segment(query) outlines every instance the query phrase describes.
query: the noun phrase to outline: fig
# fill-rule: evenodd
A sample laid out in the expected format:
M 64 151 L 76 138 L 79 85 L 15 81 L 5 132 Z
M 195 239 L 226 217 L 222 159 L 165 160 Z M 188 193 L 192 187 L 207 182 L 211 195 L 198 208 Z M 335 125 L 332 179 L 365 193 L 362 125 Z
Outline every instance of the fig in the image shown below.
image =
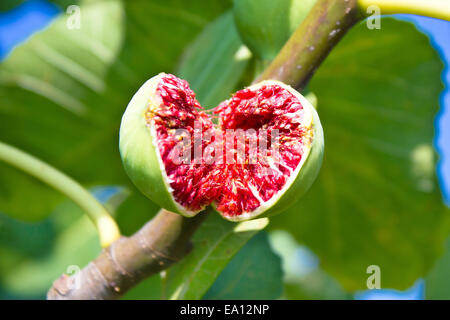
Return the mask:
M 241 90 L 212 110 L 205 110 L 196 99 L 187 82 L 170 74 L 162 73 L 146 81 L 133 97 L 126 109 L 121 122 L 119 147 L 125 170 L 139 190 L 164 209 L 190 217 L 210 206 L 229 221 L 241 221 L 275 214 L 283 211 L 298 200 L 309 188 L 318 174 L 322 161 L 324 145 L 322 127 L 316 111 L 306 98 L 289 86 L 278 81 L 264 81 Z

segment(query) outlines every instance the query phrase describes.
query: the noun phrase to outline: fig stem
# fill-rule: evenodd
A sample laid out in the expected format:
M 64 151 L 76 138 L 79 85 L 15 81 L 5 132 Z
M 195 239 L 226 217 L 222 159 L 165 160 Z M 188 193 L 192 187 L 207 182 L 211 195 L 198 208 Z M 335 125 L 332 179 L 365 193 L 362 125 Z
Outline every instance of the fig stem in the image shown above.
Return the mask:
M 370 6 L 377 6 L 380 10 L 380 14 L 397 14 L 401 13 L 408 14 L 412 14 L 424 16 L 450 21 L 450 2 L 447 0 L 358 0 L 358 4 L 363 14 L 369 16 L 371 15 L 371 11 L 367 11 Z
M 331 50 L 354 24 L 364 18 L 359 9 L 357 0 L 318 0 L 312 8 L 307 16 L 285 44 L 277 56 L 261 75 L 253 82 L 255 83 L 269 79 L 278 80 L 290 85 L 295 88 L 300 90 L 304 89 L 309 80 L 321 63 L 326 57 Z
M 36 178 L 62 193 L 68 197 L 84 210 L 89 217 L 94 223 L 97 229 L 102 247 L 107 247 L 116 240 L 120 238 L 120 234 L 119 229 L 115 221 L 100 202 L 89 192 L 77 182 L 65 174 L 39 159 L 20 150 L 10 145 L 0 142 L 0 159 L 10 165 Z

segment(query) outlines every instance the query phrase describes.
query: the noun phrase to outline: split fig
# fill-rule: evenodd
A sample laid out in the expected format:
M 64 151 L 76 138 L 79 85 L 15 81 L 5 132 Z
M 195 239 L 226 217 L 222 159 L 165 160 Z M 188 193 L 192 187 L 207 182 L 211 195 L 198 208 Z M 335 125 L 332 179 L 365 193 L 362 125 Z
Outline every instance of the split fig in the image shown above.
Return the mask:
M 188 83 L 170 74 L 162 73 L 145 82 L 131 100 L 123 116 L 120 129 L 120 152 L 126 172 L 141 192 L 164 209 L 190 217 L 211 206 L 227 220 L 240 221 L 276 214 L 286 209 L 307 191 L 315 179 L 321 166 L 324 146 L 322 127 L 316 111 L 306 98 L 289 86 L 278 81 L 264 81 L 239 91 L 210 112 L 201 107 Z

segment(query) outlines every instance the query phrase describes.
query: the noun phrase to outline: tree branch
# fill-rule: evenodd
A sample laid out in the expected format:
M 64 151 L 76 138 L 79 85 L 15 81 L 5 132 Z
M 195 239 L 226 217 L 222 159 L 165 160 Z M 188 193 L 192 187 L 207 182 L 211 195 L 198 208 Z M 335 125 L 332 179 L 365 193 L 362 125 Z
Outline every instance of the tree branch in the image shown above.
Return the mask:
M 107 248 L 103 250 L 99 256 L 79 273 L 73 276 L 64 275 L 55 281 L 47 296 L 48 299 L 117 299 L 129 289 L 147 277 L 163 270 L 187 254 L 188 250 L 189 239 L 205 218 L 206 213 L 202 213 L 193 218 L 186 218 L 176 214 L 161 210 L 156 217 L 130 238 L 122 237 Z M 345 33 L 360 18 L 356 5 L 356 0 L 319 0 L 311 10 L 308 16 L 292 36 L 272 63 L 257 80 L 276 79 L 298 88 L 304 87 L 316 69 L 327 55 L 331 49 Z
M 135 285 L 146 278 L 165 269 L 185 256 L 191 249 L 190 238 L 208 214 L 204 211 L 193 218 L 186 218 L 180 215 L 161 209 L 158 214 L 135 234 L 129 238 L 123 237 L 113 243 L 110 247 L 103 249 L 99 256 L 77 274 L 72 276 L 63 275 L 55 281 L 46 298 L 53 300 L 58 299 L 84 299 L 82 300 L 116 299 Z

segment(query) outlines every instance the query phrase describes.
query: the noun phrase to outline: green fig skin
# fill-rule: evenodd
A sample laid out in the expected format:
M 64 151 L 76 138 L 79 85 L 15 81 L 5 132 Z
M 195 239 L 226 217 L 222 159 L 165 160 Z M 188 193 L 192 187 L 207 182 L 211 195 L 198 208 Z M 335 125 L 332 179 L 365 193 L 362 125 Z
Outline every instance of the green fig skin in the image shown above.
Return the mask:
M 132 181 L 141 192 L 158 205 L 165 209 L 188 217 L 192 217 L 202 210 L 194 212 L 186 209 L 176 202 L 170 192 L 171 188 L 167 181 L 167 177 L 159 154 L 151 127 L 147 122 L 145 115 L 150 105 L 158 106 L 159 102 L 154 99 L 158 80 L 166 74 L 162 73 L 146 81 L 133 97 L 127 107 L 122 119 L 119 136 L 119 149 L 125 170 Z M 298 98 L 308 116 L 307 127 L 312 131 L 312 138 L 308 149 L 304 154 L 300 163 L 294 172 L 296 176 L 289 186 L 285 185 L 273 198 L 254 211 L 237 216 L 227 216 L 221 215 L 224 219 L 235 222 L 271 216 L 283 212 L 299 200 L 308 190 L 316 178 L 322 163 L 324 148 L 323 130 L 317 112 L 310 102 L 294 89 L 284 83 L 268 80 L 250 87 L 254 88 L 264 85 L 279 85 L 288 90 Z M 211 203 L 212 208 L 215 209 L 215 204 Z
M 184 210 L 180 210 L 180 206 L 176 204 L 169 191 L 170 187 L 165 181 L 163 177 L 163 169 L 159 162 L 157 151 L 150 129 L 146 122 L 145 115 L 152 97 L 155 93 L 158 80 L 165 74 L 159 74 L 145 82 L 133 97 L 128 105 L 122 118 L 119 135 L 119 149 L 123 164 L 126 172 L 135 185 L 144 195 L 163 208 L 172 212 L 178 213 L 189 217 L 196 214 Z

